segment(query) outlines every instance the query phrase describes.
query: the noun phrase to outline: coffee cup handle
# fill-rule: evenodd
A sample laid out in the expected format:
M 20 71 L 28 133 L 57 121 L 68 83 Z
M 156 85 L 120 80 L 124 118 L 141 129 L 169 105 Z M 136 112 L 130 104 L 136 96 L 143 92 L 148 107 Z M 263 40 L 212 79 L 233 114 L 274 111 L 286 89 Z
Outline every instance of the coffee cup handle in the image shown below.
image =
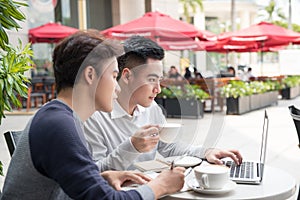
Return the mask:
M 203 174 L 201 177 L 201 181 L 203 185 L 205 188 L 209 188 L 209 183 L 207 174 Z

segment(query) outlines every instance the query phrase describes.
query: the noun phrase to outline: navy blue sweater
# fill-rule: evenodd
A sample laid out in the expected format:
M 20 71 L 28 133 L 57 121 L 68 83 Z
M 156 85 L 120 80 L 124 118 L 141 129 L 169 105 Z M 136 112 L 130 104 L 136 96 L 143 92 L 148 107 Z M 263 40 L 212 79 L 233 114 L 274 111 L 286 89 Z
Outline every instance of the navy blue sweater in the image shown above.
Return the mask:
M 92 160 L 89 152 L 85 145 L 85 141 L 81 127 L 80 122 L 71 109 L 60 101 L 54 100 L 46 105 L 38 111 L 27 128 L 22 136 L 12 159 L 4 185 L 2 199 L 16 199 L 22 197 L 22 199 L 60 199 L 59 195 L 56 196 L 52 193 L 64 193 L 72 199 L 82 199 L 86 200 L 93 199 L 142 199 L 140 192 L 149 192 L 149 188 L 145 187 L 138 192 L 134 190 L 128 191 L 117 191 L 108 185 L 107 181 L 103 179 L 99 173 L 98 167 Z M 26 151 L 30 152 L 28 157 L 31 157 L 32 165 L 30 167 L 30 160 L 25 160 L 26 156 L 22 155 Z M 33 196 L 28 196 L 30 191 L 35 191 Z M 16 169 L 22 170 L 22 174 L 16 173 Z M 26 150 L 26 143 L 29 143 L 29 150 Z M 58 189 L 64 192 L 57 192 Z M 38 174 L 33 174 L 35 170 Z

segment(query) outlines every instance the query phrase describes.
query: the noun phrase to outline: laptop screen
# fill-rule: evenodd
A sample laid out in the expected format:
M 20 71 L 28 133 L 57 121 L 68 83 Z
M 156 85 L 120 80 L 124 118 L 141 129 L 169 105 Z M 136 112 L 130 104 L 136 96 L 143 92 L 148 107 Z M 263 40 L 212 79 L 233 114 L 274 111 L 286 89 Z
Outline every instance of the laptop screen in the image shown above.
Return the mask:
M 261 149 L 260 156 L 261 172 L 263 176 L 263 170 L 266 158 L 267 145 L 268 129 L 269 124 L 269 120 L 266 109 L 264 114 L 263 131 L 262 136 Z

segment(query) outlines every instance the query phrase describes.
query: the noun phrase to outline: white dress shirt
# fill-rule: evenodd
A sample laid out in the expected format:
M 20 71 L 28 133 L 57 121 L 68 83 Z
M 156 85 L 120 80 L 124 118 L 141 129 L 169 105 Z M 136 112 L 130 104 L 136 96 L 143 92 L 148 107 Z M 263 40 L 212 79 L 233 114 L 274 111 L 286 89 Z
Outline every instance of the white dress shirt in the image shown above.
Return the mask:
M 204 149 L 200 147 L 184 147 L 176 143 L 167 144 L 163 142 L 159 141 L 158 145 L 151 152 L 141 153 L 137 151 L 131 142 L 131 137 L 140 127 L 151 124 L 164 124 L 166 121 L 161 109 L 154 100 L 152 105 L 146 108 L 138 105 L 132 116 L 125 111 L 115 99 L 114 104 L 114 108 L 111 113 L 107 113 L 99 111 L 95 112 L 84 124 L 85 129 L 85 133 L 93 159 L 97 164 L 100 170 L 100 171 L 111 170 L 128 170 L 135 169 L 132 163 L 156 159 L 155 158 L 156 152 L 160 153 L 164 157 L 180 155 L 187 153 L 187 154 L 199 157 L 203 157 Z

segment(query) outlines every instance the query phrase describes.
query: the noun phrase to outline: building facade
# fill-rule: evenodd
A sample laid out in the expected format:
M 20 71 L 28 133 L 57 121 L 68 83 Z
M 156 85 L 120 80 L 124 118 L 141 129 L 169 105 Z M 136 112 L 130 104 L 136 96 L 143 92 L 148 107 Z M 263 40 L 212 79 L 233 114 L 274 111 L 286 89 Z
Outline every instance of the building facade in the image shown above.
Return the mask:
M 78 28 L 83 30 L 91 28 L 101 30 L 111 27 L 115 25 L 122 24 L 142 16 L 145 12 L 154 11 L 165 13 L 176 19 L 184 18 L 182 6 L 178 0 L 28 0 L 29 7 L 23 10 L 27 17 L 27 21 L 22 24 L 23 29 L 17 33 L 10 32 L 11 41 L 18 41 L 14 38 L 22 38 L 25 44 L 27 41 L 27 34 L 28 30 L 51 21 L 60 22 L 64 25 Z M 202 30 L 206 29 L 217 34 L 222 32 L 231 30 L 232 7 L 231 0 L 202 0 L 204 8 L 202 12 L 199 8 L 193 17 L 194 25 Z M 195 66 L 201 71 L 210 70 L 223 61 L 218 58 L 214 58 L 209 54 L 203 51 L 193 53 L 185 51 L 181 52 L 166 52 L 166 59 L 164 60 L 165 72 L 170 65 L 181 66 L 182 71 L 187 66 L 183 66 L 181 57 L 185 57 L 188 61 L 185 65 Z M 247 27 L 255 22 L 257 15 L 258 6 L 254 0 L 235 0 L 234 14 L 236 29 Z M 51 59 L 51 54 L 48 44 L 38 44 L 33 47 L 36 59 Z M 245 63 L 249 64 L 256 62 L 256 58 L 246 54 L 232 57 L 230 61 L 234 66 L 240 63 Z

